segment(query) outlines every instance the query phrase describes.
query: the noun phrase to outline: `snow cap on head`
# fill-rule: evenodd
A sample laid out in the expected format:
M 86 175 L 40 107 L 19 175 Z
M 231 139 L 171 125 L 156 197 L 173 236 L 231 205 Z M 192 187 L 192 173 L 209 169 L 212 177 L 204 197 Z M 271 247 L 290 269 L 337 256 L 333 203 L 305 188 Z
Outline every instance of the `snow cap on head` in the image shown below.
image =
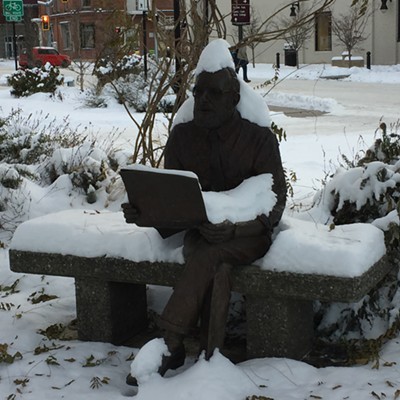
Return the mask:
M 263 98 L 248 85 L 243 80 L 238 74 L 237 76 L 240 86 L 240 100 L 236 107 L 243 118 L 260 126 L 267 127 L 271 127 L 271 121 L 268 107 Z M 235 68 L 232 56 L 229 50 L 229 43 L 222 39 L 216 39 L 208 44 L 201 53 L 195 73 L 196 78 L 201 72 L 214 73 L 225 68 Z M 194 116 L 193 110 L 194 104 L 194 100 L 193 95 L 189 97 L 178 110 L 173 122 L 173 126 L 193 120 Z
M 197 76 L 204 71 L 212 73 L 216 72 L 224 68 L 230 68 L 235 69 L 234 63 L 229 48 L 230 46 L 228 42 L 223 39 L 216 39 L 208 44 L 204 49 L 201 54 L 195 71 L 195 75 Z

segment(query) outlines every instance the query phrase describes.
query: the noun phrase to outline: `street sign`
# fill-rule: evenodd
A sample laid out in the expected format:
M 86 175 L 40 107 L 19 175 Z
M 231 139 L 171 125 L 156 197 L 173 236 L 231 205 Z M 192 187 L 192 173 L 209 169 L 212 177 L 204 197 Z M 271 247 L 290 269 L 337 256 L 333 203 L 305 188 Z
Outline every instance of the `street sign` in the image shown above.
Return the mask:
M 148 0 L 126 0 L 126 4 L 127 14 L 133 15 L 138 14 L 142 14 L 144 10 L 145 11 L 148 11 L 149 7 L 148 6 Z
M 137 10 L 140 11 L 148 11 L 148 1 L 146 0 L 137 0 Z
M 20 22 L 21 20 L 21 16 L 6 16 L 5 19 L 6 17 L 6 22 Z
M 23 8 L 23 4 L 22 0 L 3 0 L 3 14 L 6 18 L 9 17 L 17 17 L 21 18 L 24 14 Z
M 232 0 L 232 16 L 231 20 L 233 25 L 249 25 L 250 23 L 250 0 Z

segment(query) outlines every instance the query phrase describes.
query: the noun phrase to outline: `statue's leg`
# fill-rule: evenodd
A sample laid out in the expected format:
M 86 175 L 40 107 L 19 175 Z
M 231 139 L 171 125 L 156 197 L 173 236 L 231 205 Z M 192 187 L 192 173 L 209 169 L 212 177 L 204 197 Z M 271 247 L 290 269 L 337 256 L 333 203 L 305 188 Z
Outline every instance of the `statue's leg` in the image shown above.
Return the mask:
M 205 298 L 214 277 L 215 261 L 216 257 L 215 250 L 208 246 L 200 245 L 187 257 L 185 268 L 180 278 L 174 288 L 174 290 L 163 312 L 160 317 L 160 324 L 163 329 L 186 335 L 196 324 L 201 312 Z
M 205 299 L 204 299 L 200 317 L 200 321 L 199 344 L 199 356 L 203 350 L 207 349 L 208 341 L 208 336 L 210 316 L 211 303 L 211 299 L 212 295 L 213 285 L 210 285 L 205 295 Z
M 231 280 L 231 273 L 232 265 L 226 263 L 222 263 L 217 268 L 213 281 L 209 296 L 207 309 L 203 310 L 201 324 L 201 332 L 200 349 L 206 351 L 205 358 L 209 359 L 216 348 L 222 350 L 224 344 L 226 323 L 228 314 L 231 294 L 231 289 L 232 285 Z
M 209 356 L 216 346 L 222 347 L 230 296 L 230 270 L 232 266 L 250 263 L 263 256 L 269 247 L 270 241 L 269 237 L 254 237 L 235 239 L 228 242 L 217 244 L 210 244 L 199 235 L 194 234 L 190 243 L 184 242 L 188 248 L 184 252 L 186 259 L 186 266 L 160 318 L 160 326 L 167 331 L 185 335 L 196 325 L 204 306 L 207 310 L 207 301 L 210 301 L 209 306 L 208 336 L 206 349 Z

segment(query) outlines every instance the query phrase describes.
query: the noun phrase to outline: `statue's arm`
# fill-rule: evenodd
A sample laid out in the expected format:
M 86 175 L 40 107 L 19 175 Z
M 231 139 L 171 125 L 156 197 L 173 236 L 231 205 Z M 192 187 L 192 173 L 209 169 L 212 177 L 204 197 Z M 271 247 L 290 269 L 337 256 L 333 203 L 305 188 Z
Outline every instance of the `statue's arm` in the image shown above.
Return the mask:
M 286 194 L 287 192 L 285 175 L 281 159 L 278 142 L 274 134 L 269 130 L 268 141 L 267 139 L 261 147 L 260 145 L 260 150 L 256 158 L 255 167 L 258 174 L 267 173 L 271 173 L 273 177 L 273 184 L 272 189 L 275 194 L 277 199 L 275 204 L 268 216 L 264 215 L 259 216 L 258 220 L 262 222 L 266 228 L 272 231 L 273 228 L 278 225 L 284 211 L 286 203 Z

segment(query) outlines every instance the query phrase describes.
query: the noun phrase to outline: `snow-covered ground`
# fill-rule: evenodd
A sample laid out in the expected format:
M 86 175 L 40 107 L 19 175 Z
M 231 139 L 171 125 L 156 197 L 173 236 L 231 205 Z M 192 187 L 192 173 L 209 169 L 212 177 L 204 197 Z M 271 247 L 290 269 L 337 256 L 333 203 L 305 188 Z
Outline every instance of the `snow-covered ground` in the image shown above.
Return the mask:
M 399 339 L 395 338 L 385 345 L 380 355 L 380 369 L 374 369 L 372 364 L 345 368 L 333 367 L 317 369 L 302 362 L 285 359 L 258 359 L 235 365 L 218 353 L 208 362 L 201 360 L 194 364 L 192 358 L 177 372 L 169 372 L 164 379 L 154 376 L 137 390 L 125 385 L 125 378 L 130 369 L 131 357 L 138 350 L 109 344 L 49 339 L 37 332 L 56 324 L 68 324 L 75 316 L 74 285 L 72 279 L 20 275 L 9 272 L 8 253 L 6 248 L 0 252 L 0 397 L 6 399 L 121 399 L 134 395 L 141 400 L 165 399 L 222 400 L 244 400 L 247 396 L 256 395 L 274 399 L 351 399 L 355 400 L 397 398 L 400 392 L 400 352 Z M 372 70 L 354 68 L 350 70 L 321 65 L 313 65 L 300 68 L 282 67 L 280 71 L 280 83 L 265 96 L 270 105 L 321 111 L 327 114 L 302 118 L 290 117 L 280 112 L 271 112 L 272 121 L 287 131 L 287 141 L 281 143 L 282 158 L 286 168 L 295 171 L 299 181 L 294 184 L 295 196 L 288 203 L 287 216 L 295 215 L 289 208 L 294 205 L 308 205 L 323 180 L 334 171 L 343 152 L 350 158 L 360 149 L 370 147 L 381 119 L 389 125 L 398 121 L 400 106 L 400 65 L 388 67 L 374 65 Z M 61 121 L 68 115 L 71 126 L 89 126 L 95 136 L 106 139 L 115 127 L 122 131 L 117 144 L 129 150 L 133 147 L 136 129 L 121 106 L 113 102 L 105 109 L 83 109 L 77 87 L 64 87 L 62 98 L 50 99 L 47 95 L 39 94 L 26 98 L 15 99 L 10 96 L 8 87 L 0 86 L 0 117 L 5 116 L 13 109 L 21 108 L 23 115 L 45 113 Z M 71 207 L 82 208 L 88 206 L 80 199 L 61 200 L 61 195 L 38 192 L 31 207 L 33 216 Z M 255 69 L 249 66 L 250 85 L 262 94 L 272 88 L 260 86 L 275 73 L 271 65 L 256 65 Z M 12 62 L 0 60 L 0 85 L 5 84 L 4 74 L 12 69 Z M 152 287 L 149 291 L 150 304 L 156 308 L 160 307 L 160 292 Z M 323 78 L 338 75 L 350 75 L 340 80 Z M 112 203 L 110 211 L 117 211 L 120 205 Z M 49 301 L 36 302 L 41 295 Z M 10 355 L 8 364 L 5 355 Z

